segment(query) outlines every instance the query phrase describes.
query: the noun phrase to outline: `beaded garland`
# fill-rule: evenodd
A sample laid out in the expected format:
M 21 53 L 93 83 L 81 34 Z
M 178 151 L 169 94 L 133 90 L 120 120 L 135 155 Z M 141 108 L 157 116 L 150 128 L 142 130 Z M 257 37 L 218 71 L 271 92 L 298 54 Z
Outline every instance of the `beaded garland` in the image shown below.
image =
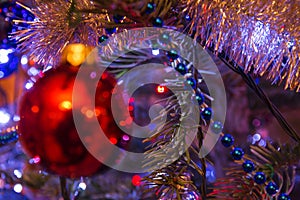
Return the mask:
M 253 180 L 256 184 L 264 186 L 264 189 L 267 194 L 272 197 L 277 195 L 277 200 L 291 200 L 291 199 L 287 194 L 283 193 L 278 194 L 279 190 L 279 189 L 278 185 L 274 182 L 270 181 L 271 182 L 267 182 L 267 178 L 268 178 L 264 172 L 260 171 L 256 171 L 255 163 L 253 161 L 245 159 L 244 157 L 244 153 L 242 149 L 234 146 L 234 138 L 233 136 L 229 134 L 225 134 L 220 130 L 222 126 L 223 125 L 219 122 L 213 122 L 213 127 L 212 125 L 213 132 L 217 134 L 221 132 L 221 143 L 222 143 L 224 147 L 229 148 L 229 146 L 232 150 L 231 153 L 233 160 L 239 160 L 243 161 L 242 167 L 244 172 L 245 172 L 251 176 L 249 177 L 253 177 Z
M 0 132 L 0 144 L 4 145 L 9 143 L 14 142 L 18 140 L 18 133 L 17 135 L 18 126 L 12 126 L 12 127 L 4 129 Z

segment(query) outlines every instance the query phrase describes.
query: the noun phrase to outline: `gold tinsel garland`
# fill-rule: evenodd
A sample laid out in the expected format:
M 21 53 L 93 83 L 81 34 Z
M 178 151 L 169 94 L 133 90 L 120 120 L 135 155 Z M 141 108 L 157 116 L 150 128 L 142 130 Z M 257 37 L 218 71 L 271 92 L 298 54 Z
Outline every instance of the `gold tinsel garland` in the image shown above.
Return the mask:
M 29 9 L 36 17 L 35 22 L 24 22 L 30 24 L 29 28 L 16 32 L 15 36 L 20 42 L 19 48 L 36 56 L 40 63 L 45 64 L 50 63 L 55 64 L 63 49 L 68 43 L 79 42 L 88 45 L 97 46 L 99 37 L 105 33 L 105 29 L 114 27 L 121 31 L 135 27 L 152 26 L 152 22 L 157 16 L 164 20 L 164 27 L 169 27 L 189 33 L 204 46 L 211 49 L 217 54 L 222 53 L 249 72 L 261 75 L 265 75 L 275 83 L 285 82 L 285 88 L 300 90 L 299 60 L 300 22 L 298 18 L 300 13 L 300 0 L 290 0 L 286 1 L 276 0 L 272 1 L 264 0 L 249 1 L 241 0 L 184 0 L 178 1 L 170 0 L 164 1 L 158 0 L 150 1 L 146 0 L 140 1 L 131 0 L 126 1 L 112 0 L 114 1 L 88 0 L 77 1 L 55 0 L 51 1 L 35 0 L 35 8 Z M 154 11 L 150 14 L 145 11 L 149 2 L 153 2 L 156 6 Z M 116 24 L 112 18 L 117 15 L 125 17 Z M 16 20 L 16 24 L 23 21 Z M 191 19 L 186 18 L 187 14 Z
M 38 63 L 46 65 L 50 64 L 52 65 L 57 63 L 60 59 L 63 49 L 70 43 L 82 43 L 88 45 L 95 46 L 97 37 L 99 35 L 98 30 L 100 31 L 99 26 L 101 26 L 101 21 L 105 21 L 105 16 L 102 14 L 87 13 L 83 15 L 73 11 L 76 9 L 85 9 L 94 7 L 89 1 L 79 1 L 75 3 L 63 0 L 59 0 L 47 2 L 40 0 L 35 0 L 35 8 L 26 8 L 33 13 L 36 18 L 36 20 L 32 22 L 27 22 L 30 27 L 19 31 L 16 34 L 20 43 L 18 47 L 22 50 L 27 52 L 37 58 Z M 15 20 L 16 25 L 24 22 L 20 20 Z
M 216 53 L 224 52 L 229 58 L 244 68 L 248 72 L 252 71 L 257 74 L 262 75 L 266 74 L 268 78 L 280 83 L 286 79 L 285 88 L 295 89 L 298 91 L 300 88 L 299 82 L 300 78 L 299 61 L 300 52 L 299 48 L 300 34 L 300 23 L 299 19 L 300 7 L 300 3 L 298 0 L 284 1 L 277 0 L 273 1 L 261 0 L 252 1 L 236 0 L 216 0 L 212 1 L 205 0 L 201 1 L 188 1 L 188 5 L 187 9 L 193 20 L 192 22 L 196 32 L 204 46 L 213 48 Z M 200 3 L 195 8 L 195 2 Z

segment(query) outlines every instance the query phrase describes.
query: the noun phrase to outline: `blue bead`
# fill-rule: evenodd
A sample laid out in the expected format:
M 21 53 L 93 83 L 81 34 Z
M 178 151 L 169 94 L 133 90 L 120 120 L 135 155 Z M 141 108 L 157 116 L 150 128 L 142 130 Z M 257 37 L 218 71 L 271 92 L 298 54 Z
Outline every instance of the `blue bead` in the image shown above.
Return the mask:
M 287 194 L 283 193 L 281 193 L 277 198 L 277 200 L 291 200 L 291 199 Z
M 16 131 L 11 131 L 13 132 L 8 132 L 3 134 L 3 135 L 0 136 L 0 144 L 4 144 L 4 145 L 9 143 L 14 142 L 18 140 L 18 135 Z
M 235 147 L 231 153 L 232 156 L 234 160 L 241 160 L 244 154 L 244 151 L 240 148 L 236 147 L 236 149 Z
M 146 13 L 149 14 L 153 12 L 155 8 L 155 4 L 150 2 L 150 3 L 147 4 Z
M 107 35 L 108 34 L 110 35 L 116 32 L 116 28 L 115 27 L 113 28 L 106 28 L 105 30 Z
M 242 165 L 244 171 L 248 173 L 252 173 L 250 172 L 254 171 L 255 167 L 254 163 L 252 161 L 248 160 L 246 160 Z
M 213 113 L 211 108 L 208 107 L 204 109 L 201 113 L 202 118 L 208 121 L 209 120 L 211 119 Z
M 167 55 L 169 59 L 174 60 L 178 58 L 179 56 L 176 50 L 169 50 L 171 51 L 167 52 Z
M 223 128 L 223 124 L 221 122 L 217 121 L 213 122 L 213 123 L 211 127 L 212 131 L 216 134 L 217 134 L 221 133 Z
M 186 21 L 189 22 L 191 21 L 191 17 L 188 15 L 186 15 L 185 18 Z
M 273 182 L 272 182 L 268 183 L 268 184 L 265 188 L 267 193 L 271 196 L 277 193 L 278 191 L 278 186 Z
M 98 40 L 98 44 L 99 44 L 107 40 L 108 38 L 109 37 L 105 35 L 101 35 L 103 36 L 100 36 Z
M 162 27 L 163 25 L 163 20 L 160 18 L 158 17 L 154 19 L 153 22 L 153 26 L 156 27 Z
M 196 89 L 196 80 L 193 78 L 189 78 L 188 77 L 187 82 L 193 89 Z
M 187 73 L 187 69 L 186 65 L 182 63 L 178 63 L 176 67 L 175 68 L 179 73 L 183 75 Z
M 166 45 L 166 44 L 170 43 L 171 39 L 169 34 L 168 33 L 164 33 L 159 36 L 159 41 L 162 45 Z
M 234 140 L 233 136 L 229 134 L 225 134 L 221 139 L 221 141 L 223 145 L 223 146 L 228 147 L 232 146 L 234 142 Z
M 199 105 L 202 105 L 204 102 L 205 98 L 203 94 L 202 93 L 198 93 L 197 91 L 196 96 L 196 100 L 197 100 Z
M 260 184 L 261 184 L 265 183 L 266 179 L 266 177 L 264 173 L 262 172 L 258 172 L 254 175 L 254 179 L 255 183 Z
M 114 22 L 117 23 L 121 23 L 121 22 L 124 18 L 124 16 L 118 15 L 114 15 L 113 18 Z

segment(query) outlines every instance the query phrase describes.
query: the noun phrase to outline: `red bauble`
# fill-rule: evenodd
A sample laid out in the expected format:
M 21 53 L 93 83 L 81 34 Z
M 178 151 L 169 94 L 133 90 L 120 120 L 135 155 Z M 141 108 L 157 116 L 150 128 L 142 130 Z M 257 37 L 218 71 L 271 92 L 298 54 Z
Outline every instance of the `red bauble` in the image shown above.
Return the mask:
M 90 154 L 81 141 L 76 130 L 72 113 L 73 109 L 78 109 L 74 112 L 83 113 L 87 116 L 96 113 L 85 108 L 72 108 L 72 95 L 73 87 L 78 69 L 72 67 L 62 66 L 56 69 L 46 72 L 43 78 L 39 79 L 35 84 L 22 98 L 20 105 L 20 114 L 21 118 L 19 126 L 19 136 L 21 144 L 27 154 L 32 157 L 39 158 L 38 162 L 47 170 L 61 176 L 74 178 L 82 176 L 90 176 L 100 170 L 103 166 L 99 161 Z M 108 138 L 115 138 L 117 142 L 123 135 L 122 131 L 116 125 L 110 110 L 111 94 L 116 82 L 112 76 L 106 73 L 99 82 L 96 95 L 95 102 L 96 106 L 101 104 L 102 113 L 107 113 L 104 115 L 102 114 L 100 118 L 98 117 L 99 122 Z M 82 94 L 82 98 L 88 98 L 86 94 Z M 109 152 L 104 156 L 109 156 Z

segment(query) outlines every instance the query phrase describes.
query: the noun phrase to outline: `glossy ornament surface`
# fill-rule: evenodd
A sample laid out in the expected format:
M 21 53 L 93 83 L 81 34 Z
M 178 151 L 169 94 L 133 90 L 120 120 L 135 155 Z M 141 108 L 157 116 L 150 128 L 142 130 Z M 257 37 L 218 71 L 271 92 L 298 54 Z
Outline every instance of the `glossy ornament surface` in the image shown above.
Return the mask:
M 43 78 L 39 79 L 31 89 L 23 96 L 20 106 L 20 115 L 21 119 L 19 124 L 20 140 L 21 144 L 29 156 L 39 158 L 38 162 L 48 171 L 53 172 L 58 175 L 72 178 L 84 176 L 90 176 L 102 169 L 103 165 L 95 158 L 90 154 L 83 144 L 77 132 L 74 122 L 72 112 L 82 116 L 82 121 L 88 129 L 89 123 L 89 118 L 95 114 L 104 132 L 110 141 L 114 140 L 116 145 L 123 135 L 122 131 L 116 125 L 110 110 L 111 94 L 113 88 L 116 82 L 112 76 L 106 73 L 102 77 L 98 83 L 96 97 L 89 93 L 89 89 L 83 89 L 82 96 L 73 97 L 78 99 L 95 98 L 96 110 L 94 111 L 84 107 L 73 108 L 72 102 L 72 95 L 74 82 L 78 68 L 62 66 L 57 69 L 46 72 Z M 109 158 L 113 152 L 106 152 L 105 158 Z M 99 140 L 99 148 L 106 148 Z M 82 83 L 83 87 L 86 83 Z

